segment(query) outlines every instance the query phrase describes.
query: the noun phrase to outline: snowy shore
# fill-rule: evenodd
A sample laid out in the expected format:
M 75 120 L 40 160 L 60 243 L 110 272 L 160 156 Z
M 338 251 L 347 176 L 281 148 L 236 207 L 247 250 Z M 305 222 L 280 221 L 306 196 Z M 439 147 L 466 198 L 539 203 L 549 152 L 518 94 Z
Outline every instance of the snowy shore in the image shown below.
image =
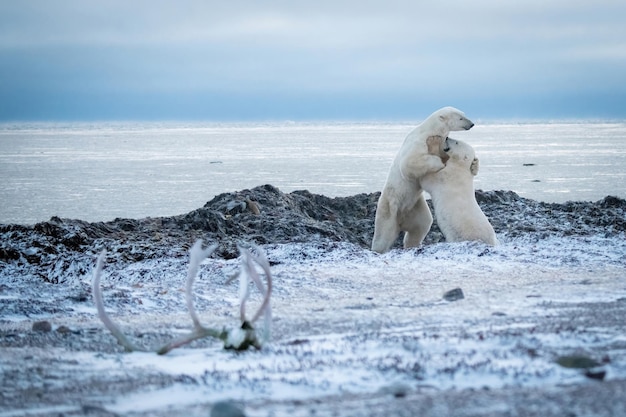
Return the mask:
M 493 225 L 501 244 L 494 248 L 472 242 L 445 244 L 435 224 L 422 248 L 379 255 L 369 252 L 377 193 L 334 198 L 304 192 L 283 193 L 270 185 L 218 196 L 199 209 L 183 215 L 164 218 L 120 219 L 102 224 L 58 218 L 32 226 L 0 225 L 0 373 L 2 377 L 0 416 L 37 415 L 207 415 L 216 401 L 234 401 L 249 415 L 420 415 L 424 416 L 569 415 L 609 416 L 626 414 L 626 200 L 610 196 L 596 202 L 540 203 L 503 191 L 477 192 L 478 201 Z M 237 243 L 256 243 L 266 251 L 276 281 L 273 296 L 273 341 L 261 350 L 238 353 L 223 350 L 216 341 L 202 340 L 164 356 L 124 352 L 96 317 L 89 286 L 95 258 L 104 247 L 109 252 L 102 282 L 107 310 L 136 342 L 151 347 L 191 328 L 182 292 L 190 245 L 198 238 L 219 245 L 215 254 L 204 262 L 195 286 L 196 304 L 204 322 L 227 327 L 237 323 L 237 288 L 224 283 L 238 270 Z M 445 301 L 444 292 L 460 287 L 465 298 Z M 594 366 L 562 366 L 572 358 L 596 361 Z

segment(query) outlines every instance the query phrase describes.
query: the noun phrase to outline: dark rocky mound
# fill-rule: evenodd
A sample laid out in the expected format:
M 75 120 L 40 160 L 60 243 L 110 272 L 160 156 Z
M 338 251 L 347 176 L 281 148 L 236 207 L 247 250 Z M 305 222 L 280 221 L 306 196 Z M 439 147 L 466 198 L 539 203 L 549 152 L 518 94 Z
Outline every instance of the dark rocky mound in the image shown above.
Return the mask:
M 186 256 L 188 248 L 197 239 L 220 243 L 215 256 L 230 258 L 237 256 L 236 243 L 247 242 L 262 244 L 273 243 L 342 241 L 368 248 L 373 235 L 376 204 L 380 193 L 331 198 L 306 191 L 300 191 L 284 194 L 270 184 L 252 189 L 218 195 L 203 207 L 186 214 L 171 217 L 136 219 L 116 219 L 110 222 L 93 223 L 56 217 L 33 226 L 11 225 L 0 225 L 0 270 L 12 266 L 31 268 L 31 272 L 51 282 L 59 282 L 64 274 L 84 274 L 89 272 L 95 255 L 104 248 L 113 253 L 111 261 L 130 262 L 167 256 Z M 543 203 L 523 198 L 510 191 L 476 191 L 478 202 L 499 235 L 514 237 L 526 235 L 538 239 L 554 236 L 568 236 L 611 235 L 626 232 L 626 200 L 615 197 L 607 197 L 597 202 L 570 202 L 562 204 Z M 444 240 L 435 222 L 424 243 L 429 244 Z

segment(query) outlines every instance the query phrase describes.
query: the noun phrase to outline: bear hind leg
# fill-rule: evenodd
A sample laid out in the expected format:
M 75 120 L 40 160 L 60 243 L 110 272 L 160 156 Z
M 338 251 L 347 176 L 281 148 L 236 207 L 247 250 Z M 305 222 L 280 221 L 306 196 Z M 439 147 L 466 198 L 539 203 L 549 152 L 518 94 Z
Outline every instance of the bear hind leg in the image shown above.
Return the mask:
M 397 238 L 400 232 L 397 216 L 397 210 L 392 210 L 389 202 L 381 195 L 377 208 L 375 219 L 375 225 L 374 236 L 372 242 L 371 250 L 380 253 L 384 253 L 389 250 Z
M 424 239 L 431 227 L 433 222 L 433 218 L 423 195 L 419 199 L 414 207 L 407 213 L 403 228 L 406 232 L 404 238 L 404 248 L 420 247 Z

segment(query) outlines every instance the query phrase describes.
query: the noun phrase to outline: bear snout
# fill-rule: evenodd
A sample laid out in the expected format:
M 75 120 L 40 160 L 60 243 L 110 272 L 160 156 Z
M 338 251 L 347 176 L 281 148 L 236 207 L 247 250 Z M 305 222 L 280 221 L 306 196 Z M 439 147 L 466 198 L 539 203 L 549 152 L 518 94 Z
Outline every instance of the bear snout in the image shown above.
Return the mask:
M 466 125 L 465 130 L 470 130 L 474 125 L 473 121 L 472 123 L 471 121 L 469 125 Z

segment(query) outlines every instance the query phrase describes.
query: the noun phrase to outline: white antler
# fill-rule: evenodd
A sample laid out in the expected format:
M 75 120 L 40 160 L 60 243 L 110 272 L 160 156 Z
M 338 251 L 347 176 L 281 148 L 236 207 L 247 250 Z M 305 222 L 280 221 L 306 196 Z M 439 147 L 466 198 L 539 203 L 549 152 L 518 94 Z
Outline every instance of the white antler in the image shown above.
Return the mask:
M 237 246 L 241 253 L 241 270 L 227 281 L 228 284 L 238 277 L 239 279 L 240 309 L 240 319 L 242 323 L 241 327 L 230 331 L 225 342 L 225 347 L 231 349 L 244 350 L 250 346 L 254 346 L 260 348 L 262 344 L 268 342 L 270 338 L 271 318 L 271 307 L 270 300 L 272 289 L 272 277 L 268 261 L 262 249 L 256 246 L 252 246 L 256 254 L 244 247 Z M 264 297 L 258 310 L 250 320 L 246 318 L 245 310 L 245 306 L 250 294 L 249 289 L 249 280 L 252 280 L 257 288 Z M 260 341 L 253 325 L 260 317 L 263 314 L 265 316 L 262 336 Z M 267 284 L 267 289 L 264 285 L 256 268 L 255 263 L 261 267 L 266 276 Z
M 259 319 L 261 315 L 264 315 L 264 337 L 265 341 L 269 340 L 270 334 L 271 308 L 270 300 L 272 289 L 272 278 L 269 263 L 264 252 L 261 248 L 254 246 L 255 254 L 245 248 L 240 248 L 242 255 L 242 266 L 247 275 L 252 279 L 258 289 L 264 297 L 260 307 L 250 321 L 250 323 L 254 323 Z M 262 269 L 266 276 L 267 284 L 267 289 L 263 284 L 255 267 L 254 263 L 258 264 Z M 243 306 L 246 300 L 241 301 Z M 241 319 L 246 320 L 245 317 Z
M 157 349 L 145 349 L 132 344 L 105 312 L 100 285 L 100 279 L 106 252 L 102 252 L 98 258 L 93 277 L 93 295 L 99 317 L 107 328 L 124 348 L 129 351 L 154 351 L 161 355 L 200 338 L 211 337 L 222 340 L 228 349 L 244 350 L 251 346 L 260 348 L 261 344 L 252 325 L 265 311 L 265 328 L 264 341 L 269 339 L 269 330 L 271 317 L 270 298 L 272 286 L 272 280 L 268 261 L 260 248 L 256 248 L 258 255 L 252 255 L 247 249 L 242 249 L 242 264 L 245 274 L 241 274 L 240 306 L 241 326 L 235 329 L 228 331 L 224 329 L 220 330 L 208 327 L 202 325 L 196 312 L 193 300 L 193 285 L 201 262 L 206 258 L 216 249 L 215 245 L 202 250 L 202 241 L 198 240 L 190 250 L 190 258 L 185 291 L 187 305 L 194 327 L 190 333 Z M 245 320 L 245 303 L 249 295 L 246 276 L 250 277 L 264 297 L 261 306 L 251 321 Z M 254 266 L 253 261 L 260 265 L 267 278 L 267 288 L 266 290 Z
M 207 337 L 213 337 L 224 341 L 226 337 L 226 332 L 206 327 L 201 324 L 195 309 L 193 298 L 193 285 L 198 272 L 199 266 L 203 260 L 212 254 L 218 245 L 214 245 L 202 250 L 202 240 L 197 240 L 190 250 L 190 258 L 187 276 L 185 294 L 186 298 L 186 302 L 194 327 L 191 333 L 178 339 L 173 341 L 156 351 L 160 354 L 165 354 L 178 347 L 182 346 L 195 340 Z
M 185 291 L 187 306 L 195 327 L 202 327 L 194 307 L 193 298 L 193 293 L 192 291 L 194 282 L 197 275 L 200 263 L 214 252 L 218 245 L 213 245 L 205 249 L 202 249 L 202 240 L 197 240 L 190 250 L 190 258 Z
M 106 257 L 106 250 L 103 250 L 98 257 L 94 273 L 92 285 L 92 292 L 95 304 L 98 312 L 98 316 L 107 328 L 124 348 L 128 351 L 145 351 L 145 350 L 132 344 L 125 336 L 113 321 L 108 316 L 105 310 L 100 285 L 100 279 L 104 261 Z

